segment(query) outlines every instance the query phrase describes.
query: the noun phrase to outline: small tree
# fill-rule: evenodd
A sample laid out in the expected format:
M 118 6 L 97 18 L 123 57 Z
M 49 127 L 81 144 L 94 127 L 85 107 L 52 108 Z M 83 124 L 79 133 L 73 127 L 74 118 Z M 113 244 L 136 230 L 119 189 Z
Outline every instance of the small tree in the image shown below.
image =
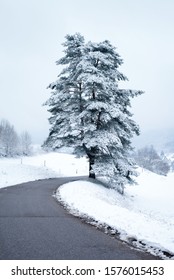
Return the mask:
M 29 155 L 31 152 L 31 146 L 32 142 L 30 134 L 26 131 L 25 131 L 21 134 L 20 139 L 20 143 L 21 153 L 24 155 Z
M 18 147 L 19 139 L 17 134 L 13 126 L 6 120 L 2 120 L 0 124 L 0 152 L 2 156 L 12 156 L 16 155 L 18 151 Z
M 131 119 L 132 115 L 129 110 L 131 97 L 132 98 L 142 93 L 141 91 L 119 89 L 118 82 L 128 80 L 118 69 L 123 62 L 116 50 L 108 41 L 97 43 L 89 42 L 85 44 L 84 39 L 79 33 L 72 36 L 67 35 L 65 44 L 65 56 L 56 63 L 65 66 L 59 75 L 57 81 L 48 86 L 53 90 L 52 95 L 46 103 L 50 107 L 48 111 L 53 115 L 49 119 L 51 126 L 50 133 L 45 143 L 46 146 L 51 146 L 55 149 L 61 146 L 73 146 L 75 153 L 79 156 L 86 154 L 89 160 L 89 177 L 95 178 L 95 174 L 109 177 L 114 182 L 116 186 L 123 187 L 124 184 L 133 182 L 131 175 L 134 174 L 134 165 L 129 156 L 129 151 L 132 149 L 131 144 L 131 139 L 134 134 L 139 134 L 139 130 L 135 122 Z

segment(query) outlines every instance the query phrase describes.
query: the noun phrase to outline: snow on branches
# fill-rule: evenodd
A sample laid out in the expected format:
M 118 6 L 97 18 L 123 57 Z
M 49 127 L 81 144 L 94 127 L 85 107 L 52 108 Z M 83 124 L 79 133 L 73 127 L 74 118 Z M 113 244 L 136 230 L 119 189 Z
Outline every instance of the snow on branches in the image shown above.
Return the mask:
M 49 107 L 48 111 L 52 114 L 49 119 L 51 126 L 50 133 L 44 144 L 55 149 L 64 146 L 72 146 L 77 155 L 87 155 L 89 162 L 89 177 L 95 178 L 95 174 L 99 176 L 107 176 L 111 178 L 113 183 L 112 186 L 116 188 L 123 189 L 124 184 L 133 182 L 132 176 L 134 173 L 134 164 L 129 158 L 129 153 L 132 149 L 131 144 L 131 139 L 134 134 L 139 134 L 139 129 L 135 122 L 131 119 L 132 115 L 128 108 L 131 106 L 131 99 L 141 94 L 142 91 L 119 89 L 119 80 L 124 81 L 128 79 L 118 69 L 123 62 L 115 47 L 107 40 L 97 43 L 89 42 L 85 43 L 84 37 L 78 33 L 66 36 L 64 56 L 55 63 L 62 65 L 63 69 L 58 76 L 58 80 L 50 84 L 49 87 L 52 91 L 51 96 L 45 104 Z

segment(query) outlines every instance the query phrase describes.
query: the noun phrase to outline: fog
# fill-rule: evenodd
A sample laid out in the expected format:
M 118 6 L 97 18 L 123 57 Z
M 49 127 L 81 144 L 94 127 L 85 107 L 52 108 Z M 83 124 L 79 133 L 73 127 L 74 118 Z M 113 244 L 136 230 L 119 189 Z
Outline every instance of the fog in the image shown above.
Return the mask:
M 50 90 L 46 89 L 48 84 L 56 80 L 59 70 L 55 63 L 63 54 L 61 45 L 66 34 L 73 34 L 78 31 L 84 36 L 86 40 L 97 41 L 109 40 L 117 49 L 124 61 L 123 66 L 119 69 L 128 77 L 129 82 L 120 83 L 120 87 L 141 90 L 146 93 L 132 101 L 133 118 L 140 126 L 142 133 L 155 130 L 162 131 L 174 128 L 174 112 L 173 108 L 174 100 L 173 94 L 174 90 L 173 76 L 174 62 L 174 38 L 173 34 L 174 20 L 173 14 L 174 10 L 174 0 L 148 0 L 144 1 L 134 0 L 58 0 L 0 0 L 0 32 L 1 36 L 0 51 L 0 119 L 4 118 L 9 120 L 20 134 L 24 129 L 30 133 L 34 143 L 42 143 L 49 133 L 48 114 L 46 107 L 41 105 L 50 97 Z

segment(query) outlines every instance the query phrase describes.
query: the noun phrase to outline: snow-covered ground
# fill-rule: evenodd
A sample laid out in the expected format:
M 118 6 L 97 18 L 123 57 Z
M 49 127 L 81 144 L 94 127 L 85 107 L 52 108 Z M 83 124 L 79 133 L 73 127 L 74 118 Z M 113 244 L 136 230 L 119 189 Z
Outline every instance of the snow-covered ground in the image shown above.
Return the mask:
M 138 186 L 126 186 L 124 197 L 112 189 L 108 189 L 99 184 L 95 184 L 87 181 L 79 181 L 66 184 L 59 188 L 57 194 L 57 198 L 63 202 L 72 213 L 76 215 L 88 217 L 98 226 L 106 226 L 106 232 L 108 227 L 113 234 L 115 232 L 120 234 L 120 238 L 129 242 L 131 241 L 135 245 L 145 249 L 154 254 L 160 255 L 166 259 L 166 255 L 161 252 L 165 251 L 174 255 L 174 204 L 173 200 L 174 196 L 174 173 L 170 173 L 167 177 L 162 176 L 149 172 L 145 170 L 139 169 L 140 175 L 137 179 Z M 24 182 L 40 179 L 64 176 L 72 176 L 87 175 L 88 169 L 88 164 L 85 158 L 77 159 L 73 155 L 61 153 L 42 153 L 42 154 L 30 157 L 26 157 L 14 159 L 0 159 L 0 187 L 5 187 Z
M 109 231 L 118 233 L 121 239 L 131 242 L 135 245 L 161 257 L 166 259 L 166 255 L 161 251 L 165 251 L 174 256 L 174 204 L 173 200 L 174 196 L 174 173 L 167 176 L 169 177 L 163 177 L 147 171 L 143 171 L 137 179 L 138 185 L 136 186 L 127 186 L 124 197 L 112 189 L 107 189 L 100 185 L 82 181 L 69 183 L 64 185 L 59 188 L 57 193 L 58 199 L 62 200 L 70 211 L 76 215 L 91 217 L 94 221 L 97 221 L 96 225 L 100 226 L 105 225 L 107 230 L 109 224 L 111 230 Z
M 25 182 L 32 181 L 40 179 L 52 178 L 64 176 L 78 176 L 87 174 L 88 165 L 85 158 L 76 159 L 74 155 L 61 153 L 43 153 L 34 156 L 28 157 L 5 159 L 7 158 L 0 158 L 0 188 L 9 186 Z

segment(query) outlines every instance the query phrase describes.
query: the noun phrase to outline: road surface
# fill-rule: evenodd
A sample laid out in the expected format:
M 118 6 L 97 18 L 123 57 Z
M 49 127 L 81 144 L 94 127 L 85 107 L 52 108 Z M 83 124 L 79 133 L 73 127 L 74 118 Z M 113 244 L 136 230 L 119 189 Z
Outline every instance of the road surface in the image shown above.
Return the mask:
M 73 178 L 59 178 L 57 179 L 51 179 L 35 181 L 22 184 L 11 187 L 0 189 L 0 260 L 30 260 L 34 259 L 53 260 L 100 260 L 104 259 L 108 260 L 113 259 L 133 260 L 140 259 L 158 259 L 150 254 L 144 253 L 132 248 L 119 240 L 115 239 L 92 226 L 83 222 L 70 214 L 60 205 L 53 195 L 58 186 L 69 181 L 73 180 Z

